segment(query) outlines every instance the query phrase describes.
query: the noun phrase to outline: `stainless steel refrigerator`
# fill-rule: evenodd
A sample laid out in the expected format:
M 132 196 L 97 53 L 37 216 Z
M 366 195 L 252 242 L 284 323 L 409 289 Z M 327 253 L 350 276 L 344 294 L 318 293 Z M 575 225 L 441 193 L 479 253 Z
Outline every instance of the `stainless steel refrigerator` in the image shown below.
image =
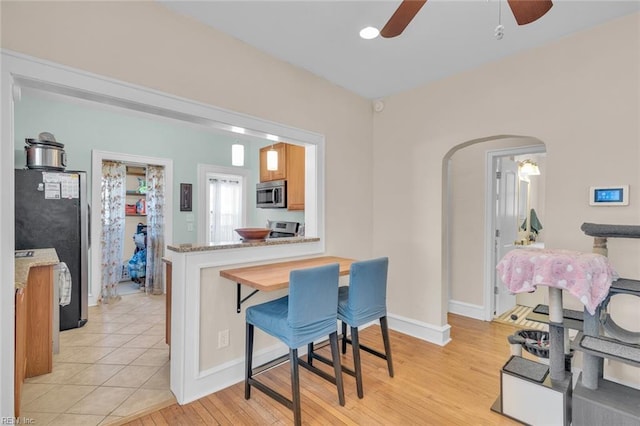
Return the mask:
M 60 331 L 80 327 L 88 321 L 88 289 L 89 211 L 87 200 L 87 191 L 86 172 L 76 171 L 63 171 L 28 169 L 15 169 L 15 250 L 46 248 L 55 248 L 60 262 L 67 263 L 72 279 L 70 304 L 60 307 Z

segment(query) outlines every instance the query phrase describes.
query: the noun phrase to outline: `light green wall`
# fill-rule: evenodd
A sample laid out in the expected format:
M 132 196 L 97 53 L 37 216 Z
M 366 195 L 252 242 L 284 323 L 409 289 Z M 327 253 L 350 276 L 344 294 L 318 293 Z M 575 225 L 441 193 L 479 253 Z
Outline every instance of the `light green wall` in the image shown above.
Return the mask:
M 198 201 L 197 196 L 197 163 L 231 167 L 231 145 L 239 139 L 229 135 L 221 135 L 193 125 L 140 113 L 134 113 L 110 107 L 36 93 L 26 93 L 15 105 L 15 168 L 25 168 L 26 160 L 24 150 L 24 138 L 36 138 L 40 132 L 46 131 L 54 134 L 58 142 L 63 143 L 67 158 L 67 170 L 84 170 L 88 172 L 88 178 L 91 182 L 91 151 L 96 150 L 173 159 L 173 181 L 174 205 L 173 242 L 178 243 L 197 242 L 196 232 L 187 231 L 187 212 L 179 212 L 178 197 L 180 183 L 193 183 L 193 215 L 197 218 Z M 304 221 L 304 213 L 255 209 L 255 201 L 251 195 L 248 209 L 247 226 L 264 226 L 267 219 Z M 259 178 L 259 147 L 266 143 L 256 140 L 241 140 L 245 147 L 245 168 L 252 170 L 248 187 L 251 192 Z M 197 222 L 193 226 L 197 231 Z

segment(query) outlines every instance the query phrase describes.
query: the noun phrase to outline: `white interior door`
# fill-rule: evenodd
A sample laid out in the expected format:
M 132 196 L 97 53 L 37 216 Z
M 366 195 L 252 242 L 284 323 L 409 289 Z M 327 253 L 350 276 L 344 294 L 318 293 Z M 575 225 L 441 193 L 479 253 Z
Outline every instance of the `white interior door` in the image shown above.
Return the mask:
M 508 157 L 499 157 L 497 161 L 497 186 L 496 231 L 495 243 L 496 253 L 496 262 L 500 261 L 504 255 L 515 248 L 515 242 L 518 236 L 517 227 L 519 202 L 518 197 L 518 190 L 519 180 L 517 163 Z M 494 267 L 494 292 L 495 296 L 494 315 L 498 316 L 514 307 L 516 303 L 516 297 L 508 291 L 497 275 Z

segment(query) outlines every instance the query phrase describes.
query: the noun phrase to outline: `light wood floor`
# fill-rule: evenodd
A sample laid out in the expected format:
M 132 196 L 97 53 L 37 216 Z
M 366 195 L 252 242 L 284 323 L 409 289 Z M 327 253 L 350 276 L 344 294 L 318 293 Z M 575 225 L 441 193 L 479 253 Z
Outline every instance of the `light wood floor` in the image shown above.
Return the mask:
M 512 425 L 519 424 L 489 410 L 499 394 L 499 371 L 509 358 L 509 349 L 506 337 L 514 332 L 515 328 L 504 324 L 484 322 L 449 314 L 452 342 L 442 347 L 391 331 L 391 341 L 395 372 L 395 378 L 388 377 L 385 361 L 366 353 L 362 355 L 365 399 L 357 399 L 354 378 L 344 374 L 346 403 L 344 407 L 339 406 L 335 387 L 328 382 L 301 368 L 302 415 L 304 424 L 389 425 Z M 293 419 L 292 412 L 254 388 L 250 400 L 244 400 L 244 383 L 239 383 L 231 387 L 182 406 L 175 404 L 128 423 L 128 425 L 172 425 L 221 424 L 226 425 L 291 424 Z M 286 395 L 290 395 L 289 363 L 261 375 L 261 379 L 273 386 Z M 380 327 L 370 327 L 361 332 L 361 342 L 381 349 Z M 344 355 L 343 364 L 351 365 L 352 356 Z M 329 347 L 320 350 L 329 356 Z

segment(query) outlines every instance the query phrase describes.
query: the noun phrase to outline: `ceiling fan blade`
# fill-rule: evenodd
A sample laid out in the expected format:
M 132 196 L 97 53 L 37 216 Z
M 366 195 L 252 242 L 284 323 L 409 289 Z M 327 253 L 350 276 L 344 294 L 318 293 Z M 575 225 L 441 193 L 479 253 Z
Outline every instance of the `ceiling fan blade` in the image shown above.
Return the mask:
M 401 34 L 414 17 L 426 2 L 428 0 L 403 0 L 398 8 L 391 17 L 383 28 L 380 33 L 381 37 L 390 38 L 395 37 Z
M 528 24 L 537 20 L 547 13 L 553 5 L 552 0 L 508 0 L 508 3 L 512 11 L 518 25 L 523 25 Z

